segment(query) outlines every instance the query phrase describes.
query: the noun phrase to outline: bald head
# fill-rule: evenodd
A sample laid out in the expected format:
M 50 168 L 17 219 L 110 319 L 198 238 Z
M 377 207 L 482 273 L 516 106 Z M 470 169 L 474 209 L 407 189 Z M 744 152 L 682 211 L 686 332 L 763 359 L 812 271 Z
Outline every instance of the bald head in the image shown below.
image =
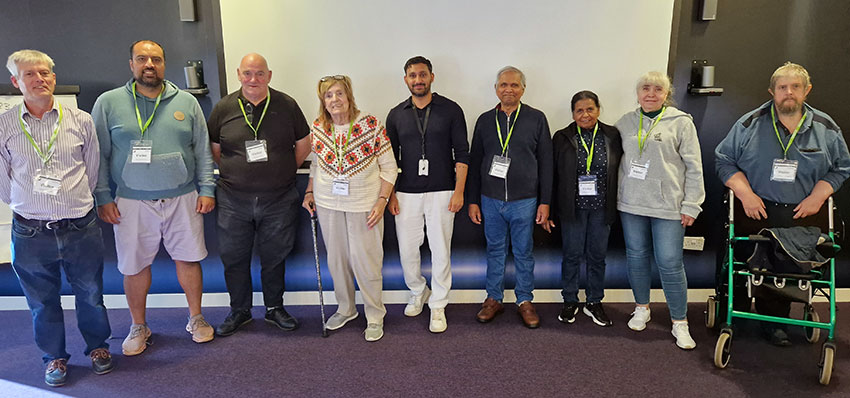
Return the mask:
M 237 70 L 237 75 L 242 87 L 242 95 L 247 99 L 256 105 L 267 97 L 269 83 L 272 73 L 269 69 L 265 58 L 259 54 L 255 53 L 250 53 L 243 57 Z

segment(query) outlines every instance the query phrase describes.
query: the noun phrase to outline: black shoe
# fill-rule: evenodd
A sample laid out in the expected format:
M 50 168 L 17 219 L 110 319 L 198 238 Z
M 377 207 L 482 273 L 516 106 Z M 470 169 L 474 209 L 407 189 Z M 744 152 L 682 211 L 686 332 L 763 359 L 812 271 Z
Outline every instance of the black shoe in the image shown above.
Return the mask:
M 226 318 L 223 323 L 216 328 L 216 334 L 219 336 L 229 336 L 233 334 L 242 326 L 252 321 L 252 316 L 250 310 L 231 310 L 231 311 Z
M 596 303 L 587 303 L 584 307 L 583 312 L 592 319 L 594 323 L 600 326 L 607 327 L 612 325 L 612 321 L 609 319 L 605 313 L 601 301 Z
M 286 331 L 291 331 L 297 329 L 299 325 L 297 320 L 285 311 L 285 309 L 281 307 L 276 307 L 267 309 L 265 317 L 266 322 L 276 325 L 279 328 Z
M 105 348 L 99 348 L 91 351 L 90 356 L 92 363 L 92 368 L 95 374 L 102 375 L 111 372 L 113 369 L 113 364 L 110 352 Z
M 769 341 L 775 346 L 786 347 L 791 346 L 792 344 L 786 332 L 781 328 L 776 327 L 769 331 L 765 331 L 765 338 Z
M 562 309 L 558 317 L 558 321 L 565 323 L 572 323 L 575 321 L 575 317 L 578 312 L 580 308 L 580 304 L 575 302 L 569 302 L 564 304 Z

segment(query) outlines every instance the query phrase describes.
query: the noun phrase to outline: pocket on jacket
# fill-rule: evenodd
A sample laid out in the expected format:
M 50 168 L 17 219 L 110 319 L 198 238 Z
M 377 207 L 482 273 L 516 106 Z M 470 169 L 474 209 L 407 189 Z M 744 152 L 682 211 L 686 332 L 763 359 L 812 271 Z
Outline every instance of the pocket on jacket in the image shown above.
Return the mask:
M 655 209 L 660 209 L 665 208 L 665 198 L 663 194 L 661 181 L 657 179 L 647 178 L 644 180 L 639 180 L 634 178 L 624 177 L 619 187 L 619 201 L 629 205 Z
M 188 182 L 188 171 L 180 151 L 172 153 L 152 155 L 151 164 L 133 163 L 130 162 L 131 157 L 129 155 L 126 161 L 122 173 L 122 179 L 125 185 L 131 189 L 145 191 L 159 191 L 175 189 Z

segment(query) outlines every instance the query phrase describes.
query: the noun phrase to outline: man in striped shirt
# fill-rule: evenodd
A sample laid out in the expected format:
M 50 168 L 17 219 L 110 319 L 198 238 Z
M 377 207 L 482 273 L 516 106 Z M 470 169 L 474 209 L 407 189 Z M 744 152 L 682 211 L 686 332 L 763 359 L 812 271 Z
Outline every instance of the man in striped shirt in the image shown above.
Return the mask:
M 9 204 L 14 214 L 12 226 L 12 266 L 17 275 L 31 311 L 36 344 L 44 352 L 45 382 L 54 387 L 65 384 L 69 354 L 66 350 L 63 313 L 60 301 L 61 267 L 64 271 L 75 296 L 78 327 L 86 343 L 85 354 L 90 356 L 95 374 L 106 374 L 113 368 L 107 342 L 111 331 L 103 301 L 103 242 L 94 207 L 93 195 L 99 163 L 99 148 L 92 118 L 88 113 L 60 104 L 53 96 L 56 78 L 53 72 L 54 61 L 41 51 L 21 50 L 10 55 L 7 64 L 13 85 L 21 91 L 24 99 L 22 104 L 0 115 L 0 199 Z

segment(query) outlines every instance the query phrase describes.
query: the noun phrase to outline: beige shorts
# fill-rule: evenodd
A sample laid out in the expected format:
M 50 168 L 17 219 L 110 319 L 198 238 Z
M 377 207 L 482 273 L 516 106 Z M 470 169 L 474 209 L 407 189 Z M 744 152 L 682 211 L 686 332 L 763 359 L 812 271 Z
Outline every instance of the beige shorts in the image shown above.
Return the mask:
M 204 259 L 208 254 L 205 245 L 203 223 L 203 216 L 195 211 L 198 196 L 197 192 L 193 191 L 178 197 L 155 200 L 139 200 L 116 197 L 115 202 L 121 215 L 119 224 L 114 225 L 118 270 L 125 275 L 136 275 L 151 264 L 159 250 L 160 242 L 162 242 L 172 260 L 194 262 Z

